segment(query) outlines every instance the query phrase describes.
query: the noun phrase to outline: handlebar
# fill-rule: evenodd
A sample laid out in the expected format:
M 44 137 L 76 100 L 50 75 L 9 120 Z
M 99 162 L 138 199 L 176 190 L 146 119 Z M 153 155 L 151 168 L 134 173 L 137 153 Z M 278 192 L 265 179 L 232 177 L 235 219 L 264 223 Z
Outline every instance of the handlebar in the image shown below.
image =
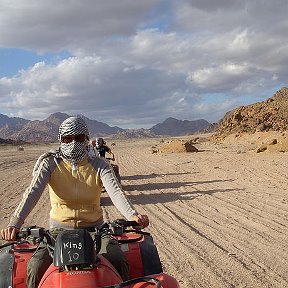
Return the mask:
M 124 228 L 130 227 L 130 226 L 134 228 L 140 225 L 135 221 L 131 221 L 123 219 L 118 219 L 116 220 L 113 222 L 112 221 L 112 225 L 118 225 L 123 227 Z
M 135 228 L 140 225 L 135 221 L 128 221 L 124 219 L 117 219 L 117 220 L 107 223 L 103 223 L 100 227 L 96 228 L 95 227 L 95 232 L 97 232 L 102 235 L 102 234 L 121 235 L 126 231 L 132 231 L 127 229 L 129 227 Z M 25 227 L 21 229 L 21 231 L 17 233 L 16 238 L 20 240 L 21 239 L 25 239 L 29 237 L 31 238 L 40 240 L 40 241 L 49 236 L 49 231 L 42 227 L 39 227 L 34 225 L 34 226 Z M 136 231 L 140 233 L 140 231 Z M 89 231 L 91 231 L 90 228 Z
M 10 241 L 1 245 L 0 244 L 0 249 L 5 248 L 3 247 L 11 246 L 15 244 L 20 244 L 30 242 L 26 240 L 29 238 L 31 239 L 35 242 L 39 241 L 37 242 L 43 241 L 44 238 L 48 236 L 48 230 L 43 229 L 45 228 L 34 226 L 30 226 L 28 227 L 24 227 L 17 233 L 16 234 L 16 240 L 14 241 Z
M 26 238 L 30 236 L 31 236 L 36 239 L 42 239 L 47 235 L 47 231 L 44 228 L 35 226 L 30 226 L 28 227 L 22 228 L 21 231 L 16 234 L 16 237 L 17 239 Z
M 135 221 L 129 221 L 122 219 L 118 219 L 108 223 L 104 223 L 99 227 L 95 227 L 95 229 L 86 229 L 94 234 L 91 234 L 96 248 L 96 253 L 98 254 L 100 250 L 101 246 L 101 242 L 102 236 L 106 235 L 110 235 L 115 238 L 121 243 L 128 243 L 129 241 L 133 242 L 136 240 L 140 239 L 145 235 L 150 235 L 150 233 L 137 230 L 137 226 L 140 225 Z M 0 245 L 0 249 L 9 246 L 18 245 L 24 243 L 32 243 L 35 245 L 40 243 L 44 243 L 48 250 L 51 256 L 53 257 L 55 249 L 55 243 L 56 237 L 50 234 L 49 230 L 42 227 L 31 226 L 22 228 L 16 235 L 17 239 L 16 241 L 8 242 Z M 138 238 L 132 237 L 134 239 L 127 239 L 125 236 L 122 240 L 121 236 L 125 233 L 136 233 L 138 236 Z M 12 249 L 21 249 L 24 251 L 22 247 L 18 248 L 17 246 Z M 35 247 L 32 248 L 35 249 Z

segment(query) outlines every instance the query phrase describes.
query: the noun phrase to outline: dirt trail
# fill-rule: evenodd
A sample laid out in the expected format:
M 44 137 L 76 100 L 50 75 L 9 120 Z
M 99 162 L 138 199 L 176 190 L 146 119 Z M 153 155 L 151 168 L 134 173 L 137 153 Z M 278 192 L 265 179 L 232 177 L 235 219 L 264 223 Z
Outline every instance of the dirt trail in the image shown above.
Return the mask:
M 288 153 L 258 153 L 240 146 L 215 145 L 209 142 L 201 142 L 195 146 L 202 152 L 193 153 L 151 154 L 151 145 L 161 144 L 159 139 L 139 140 L 116 141 L 116 146 L 112 147 L 122 176 L 122 184 L 129 198 L 138 210 L 150 216 L 151 224 L 147 231 L 151 232 L 157 245 L 165 271 L 178 279 L 182 288 L 198 287 L 223 288 L 221 287 L 282 288 L 288 287 L 288 206 L 287 179 Z M 23 153 L 13 148 L 0 148 L 0 205 L 1 227 L 7 224 L 9 216 L 17 204 L 21 194 L 30 181 L 35 158 L 52 147 L 35 146 L 26 148 Z M 27 222 L 34 220 L 40 225 L 46 225 L 49 208 L 47 192 L 31 213 Z M 104 209 L 109 220 L 120 216 L 105 192 L 103 194 Z

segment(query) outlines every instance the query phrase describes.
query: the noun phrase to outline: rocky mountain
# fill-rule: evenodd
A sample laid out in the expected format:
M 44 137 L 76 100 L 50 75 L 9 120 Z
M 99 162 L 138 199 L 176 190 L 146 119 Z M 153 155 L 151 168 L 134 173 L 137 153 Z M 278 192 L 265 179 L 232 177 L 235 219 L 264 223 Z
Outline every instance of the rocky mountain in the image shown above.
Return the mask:
M 7 144 L 18 145 L 25 144 L 25 142 L 20 140 L 20 141 L 9 139 L 4 139 L 0 138 L 0 144 Z
M 284 87 L 278 91 L 270 98 L 264 101 L 253 104 L 246 106 L 242 106 L 235 109 L 227 113 L 224 118 L 219 121 L 216 133 L 216 136 L 224 137 L 234 133 L 251 133 L 269 131 L 284 131 L 288 129 L 288 88 Z
M 215 137 L 220 137 L 222 138 L 234 133 L 253 133 L 259 131 L 287 131 L 288 127 L 288 87 L 283 87 L 270 98 L 264 101 L 245 106 L 239 107 L 229 112 L 217 123 L 212 124 L 203 119 L 191 121 L 187 120 L 179 120 L 171 117 L 160 123 L 155 125 L 149 129 L 123 129 L 117 126 L 112 127 L 102 122 L 90 119 L 82 115 L 79 115 L 84 118 L 88 126 L 91 138 L 97 136 L 119 138 L 136 138 L 165 136 L 180 136 L 192 134 L 198 132 L 215 132 Z M 69 115 L 58 112 L 50 115 L 47 119 L 42 121 L 36 120 L 33 121 L 15 117 L 9 117 L 0 113 L 0 143 L 15 143 L 12 141 L 41 142 L 53 142 L 57 141 L 58 127 Z
M 160 135 L 179 136 L 186 135 L 195 133 L 196 132 L 201 131 L 209 127 L 210 123 L 207 121 L 202 119 L 198 120 L 191 121 L 187 120 L 180 120 L 170 117 L 165 120 L 165 121 L 154 126 L 150 129 L 155 135 Z
M 23 126 L 24 126 L 30 121 L 25 119 L 16 117 L 11 117 L 11 118 L 5 115 L 1 114 L 0 115 L 0 137 L 4 139 L 10 138 L 11 135 L 21 130 Z
M 90 137 L 108 137 L 124 139 L 135 138 L 145 138 L 161 136 L 179 136 L 189 134 L 208 128 L 211 124 L 205 120 L 198 120 L 192 121 L 184 120 L 184 121 L 173 118 L 168 118 L 163 122 L 154 126 L 150 129 L 123 129 L 116 126 L 112 127 L 102 122 L 90 119 L 82 115 L 80 115 L 86 122 L 90 132 Z M 0 138 L 5 139 L 10 139 L 14 141 L 37 142 L 53 142 L 57 141 L 57 137 L 59 125 L 67 118 L 71 116 L 64 113 L 59 112 L 52 114 L 46 119 L 42 121 L 36 120 L 31 121 L 20 118 L 11 118 L 0 113 Z
M 127 129 L 121 132 L 120 132 L 113 136 L 113 138 L 122 139 L 130 139 L 135 138 L 133 139 L 140 138 L 152 138 L 157 137 L 150 129 L 146 129 L 140 128 L 142 129 Z
M 36 120 L 31 121 L 19 118 L 10 118 L 0 113 L 0 137 L 4 139 L 21 140 L 28 142 L 53 142 L 57 141 L 58 130 L 59 126 L 64 120 L 70 116 L 64 113 L 57 112 L 57 113 L 52 114 L 46 119 L 42 121 Z M 123 131 L 123 129 L 118 127 L 111 127 L 104 123 L 95 120 L 91 120 L 82 115 L 79 115 L 84 118 L 88 126 L 90 133 L 90 137 L 95 137 L 95 135 L 103 137 Z
M 10 126 L 16 129 L 19 127 L 20 127 L 28 122 L 30 121 L 22 118 L 15 117 L 11 117 L 11 118 L 5 115 L 1 114 L 0 115 L 0 127 L 5 126 L 9 121 Z

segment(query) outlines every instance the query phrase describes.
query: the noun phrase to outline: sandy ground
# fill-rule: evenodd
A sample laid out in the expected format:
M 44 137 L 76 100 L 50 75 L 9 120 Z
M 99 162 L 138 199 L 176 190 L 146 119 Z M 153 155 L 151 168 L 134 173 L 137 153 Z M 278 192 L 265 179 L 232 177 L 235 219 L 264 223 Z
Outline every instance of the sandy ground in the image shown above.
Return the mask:
M 165 271 L 178 279 L 181 288 L 202 287 L 219 288 L 224 287 L 283 288 L 288 286 L 288 196 L 287 191 L 288 153 L 270 152 L 256 153 L 254 141 L 245 144 L 238 142 L 215 144 L 201 139 L 195 146 L 201 151 L 196 153 L 151 153 L 151 146 L 160 144 L 160 139 L 115 141 L 116 145 L 112 147 L 122 177 L 123 186 L 132 202 L 139 211 L 150 215 L 151 225 L 146 230 L 152 233 Z M 18 203 L 22 193 L 31 180 L 31 172 L 35 161 L 41 153 L 49 150 L 51 145 L 26 147 L 24 152 L 19 151 L 14 147 L 0 147 L 0 226 L 4 227 L 8 222 L 10 214 Z M 49 204 L 46 192 L 25 222 L 29 224 L 47 225 Z M 112 205 L 106 193 L 103 193 L 104 213 L 110 220 L 121 216 Z

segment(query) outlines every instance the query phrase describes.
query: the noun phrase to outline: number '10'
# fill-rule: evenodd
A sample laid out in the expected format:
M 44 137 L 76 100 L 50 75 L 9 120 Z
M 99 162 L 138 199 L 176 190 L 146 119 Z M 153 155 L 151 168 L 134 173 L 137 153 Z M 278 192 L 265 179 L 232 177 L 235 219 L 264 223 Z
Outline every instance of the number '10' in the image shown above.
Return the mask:
M 69 257 L 69 262 L 71 262 L 75 260 L 78 260 L 80 255 L 80 254 L 76 252 L 72 253 L 71 251 L 67 251 L 69 252 L 67 253 Z

